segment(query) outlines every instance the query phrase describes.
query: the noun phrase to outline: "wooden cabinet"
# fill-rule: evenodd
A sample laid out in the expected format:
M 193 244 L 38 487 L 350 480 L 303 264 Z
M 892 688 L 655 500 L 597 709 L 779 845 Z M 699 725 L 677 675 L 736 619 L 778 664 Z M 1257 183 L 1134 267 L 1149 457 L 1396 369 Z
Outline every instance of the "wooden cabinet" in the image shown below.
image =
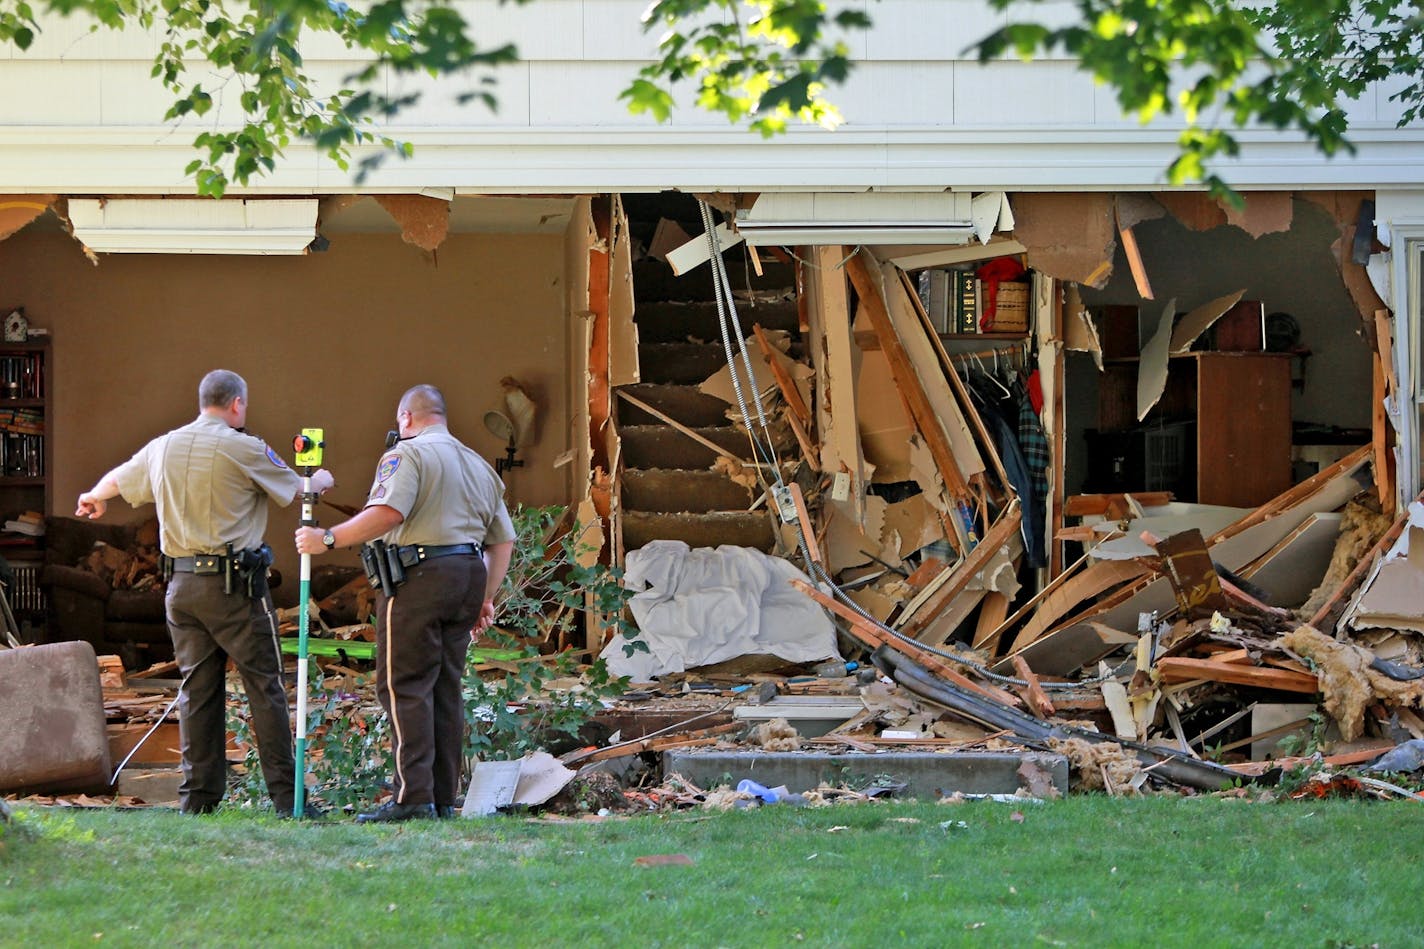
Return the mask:
M 1291 487 L 1290 355 L 1279 353 L 1191 352 L 1173 356 L 1169 361 L 1166 387 L 1161 398 L 1140 425 L 1149 429 L 1183 422 L 1191 440 L 1189 457 L 1196 496 L 1178 498 L 1202 503 L 1254 508 Z M 1140 428 L 1136 418 L 1138 359 L 1107 360 L 1100 382 L 1099 428 L 1103 433 L 1125 432 Z M 1123 489 L 1144 490 L 1149 485 L 1131 485 Z

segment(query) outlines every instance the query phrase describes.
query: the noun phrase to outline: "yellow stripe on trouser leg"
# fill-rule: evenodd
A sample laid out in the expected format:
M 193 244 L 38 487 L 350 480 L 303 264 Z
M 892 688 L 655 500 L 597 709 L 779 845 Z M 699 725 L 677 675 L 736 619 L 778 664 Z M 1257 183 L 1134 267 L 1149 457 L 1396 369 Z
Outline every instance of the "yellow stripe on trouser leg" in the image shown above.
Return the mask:
M 402 728 L 397 710 L 398 703 L 394 687 L 393 666 L 393 648 L 394 638 L 392 624 L 394 597 L 388 597 L 387 602 L 385 620 L 385 669 L 387 680 L 387 691 L 389 695 L 389 710 L 394 736 L 394 754 L 397 789 L 395 799 L 397 803 L 401 803 L 406 787 L 400 752 L 402 741 Z

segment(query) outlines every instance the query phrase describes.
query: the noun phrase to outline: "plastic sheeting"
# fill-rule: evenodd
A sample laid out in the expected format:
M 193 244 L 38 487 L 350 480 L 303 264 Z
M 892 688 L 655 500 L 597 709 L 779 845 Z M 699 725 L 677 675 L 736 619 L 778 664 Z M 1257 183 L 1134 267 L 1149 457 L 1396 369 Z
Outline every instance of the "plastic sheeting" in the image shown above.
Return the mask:
M 626 639 L 616 636 L 601 653 L 612 674 L 640 681 L 749 654 L 772 654 L 792 662 L 809 662 L 838 657 L 833 624 L 820 606 L 795 590 L 789 583 L 792 578 L 810 582 L 806 575 L 789 562 L 750 548 L 725 545 L 714 548 L 691 548 L 682 541 L 659 540 L 627 553 L 624 584 L 636 592 L 629 605 L 640 632 L 639 638 L 650 650 L 625 654 Z

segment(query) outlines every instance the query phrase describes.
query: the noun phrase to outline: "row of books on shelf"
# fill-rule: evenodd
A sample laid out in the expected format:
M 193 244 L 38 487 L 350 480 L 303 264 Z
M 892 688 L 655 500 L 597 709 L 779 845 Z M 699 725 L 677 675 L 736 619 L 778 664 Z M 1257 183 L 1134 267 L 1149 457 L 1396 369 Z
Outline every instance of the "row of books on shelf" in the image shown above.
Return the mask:
M 984 295 L 982 283 L 971 270 L 945 269 L 932 269 L 921 272 L 919 289 L 922 302 L 937 332 L 943 334 L 979 333 L 981 329 Z
M 42 409 L 36 408 L 7 408 L 0 404 L 0 432 L 39 435 L 44 435 L 44 413 Z
M 44 465 L 44 439 L 43 435 L 19 433 L 7 431 L 0 435 L 0 475 L 8 477 L 41 477 L 45 474 Z
M 25 353 L 0 356 L 0 398 L 15 398 L 36 399 L 44 397 L 44 377 L 43 354 L 39 352 Z

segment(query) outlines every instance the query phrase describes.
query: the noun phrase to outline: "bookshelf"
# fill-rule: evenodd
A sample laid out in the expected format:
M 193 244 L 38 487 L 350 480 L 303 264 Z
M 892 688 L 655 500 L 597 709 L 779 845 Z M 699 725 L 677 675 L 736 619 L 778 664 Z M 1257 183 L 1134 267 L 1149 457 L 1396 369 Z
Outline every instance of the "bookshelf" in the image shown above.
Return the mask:
M 51 512 L 52 443 L 49 435 L 50 347 L 48 339 L 23 342 L 0 342 L 0 518 L 10 525 L 33 523 L 34 513 L 41 517 L 37 527 L 43 531 L 43 517 Z M 14 614 L 23 619 L 44 611 L 37 580 L 43 554 L 44 536 L 26 533 L 21 529 L 0 529 L 0 552 L 15 572 L 15 588 L 7 592 Z

